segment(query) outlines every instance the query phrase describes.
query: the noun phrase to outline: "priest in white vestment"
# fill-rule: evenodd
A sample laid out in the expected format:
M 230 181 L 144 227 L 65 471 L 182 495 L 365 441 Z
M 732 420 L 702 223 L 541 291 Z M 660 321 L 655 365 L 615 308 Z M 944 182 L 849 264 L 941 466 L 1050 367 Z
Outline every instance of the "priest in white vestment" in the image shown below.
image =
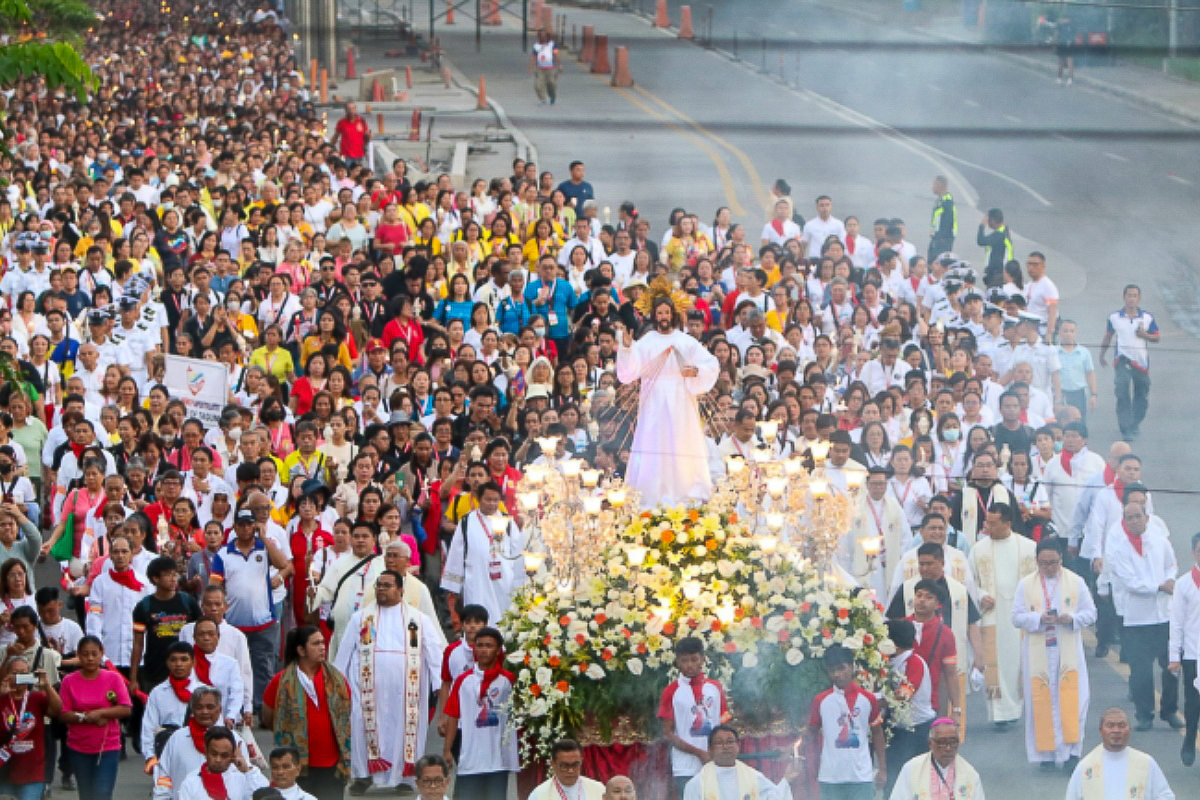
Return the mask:
M 924 516 L 915 543 L 900 556 L 896 563 L 887 597 L 893 597 L 903 586 L 905 582 L 919 576 L 918 551 L 921 544 L 934 543 L 941 545 L 945 556 L 944 565 L 945 574 L 962 584 L 966 587 L 972 599 L 978 602 L 978 588 L 967 557 L 967 553 L 947 544 L 948 532 L 948 521 L 940 514 L 929 513 Z
M 1012 622 L 1023 632 L 1021 657 L 1027 758 L 1032 763 L 1059 765 L 1082 756 L 1083 731 L 1087 718 L 1090 690 L 1082 636 L 1083 629 L 1095 623 L 1097 611 L 1087 586 L 1078 575 L 1062 568 L 1062 552 L 1056 539 L 1045 539 L 1037 544 L 1037 572 L 1022 579 L 1013 602 Z
M 379 573 L 385 568 L 384 559 L 374 552 L 375 540 L 373 531 L 369 524 L 355 525 L 351 535 L 351 550 L 342 554 L 324 576 L 316 587 L 310 587 L 309 608 L 316 609 L 327 603 L 332 603 L 328 620 L 334 631 L 329 644 L 329 661 L 335 661 L 345 627 L 350 618 L 362 605 L 368 592 L 372 588 Z
M 353 702 L 351 770 L 355 780 L 368 780 L 378 787 L 415 786 L 415 763 L 425 752 L 431 691 L 440 683 L 441 664 L 445 648 L 435 621 L 403 602 L 402 575 L 387 569 L 379 574 L 375 584 L 376 604 L 358 610 L 339 634 L 341 641 L 334 664 L 351 685 Z
M 1012 609 L 1020 579 L 1037 571 L 1035 546 L 1032 540 L 1013 533 L 1009 520 L 1010 508 L 1005 503 L 993 503 L 987 510 L 985 526 L 987 536 L 976 541 L 968 558 L 979 587 L 980 630 L 983 655 L 984 678 L 989 720 L 1003 727 L 1021 717 L 1020 670 L 1021 632 L 1013 625 Z
M 709 751 L 710 759 L 686 785 L 683 800 L 742 800 L 748 797 L 756 797 L 760 800 L 791 800 L 793 796 L 790 783 L 800 775 L 802 761 L 790 759 L 785 776 L 777 783 L 738 759 L 740 748 L 738 735 L 734 729 L 723 724 L 714 728 L 709 737 Z
M 1109 800 L 1134 797 L 1138 800 L 1175 800 L 1175 795 L 1155 759 L 1148 754 L 1128 746 L 1130 727 L 1128 715 L 1121 708 L 1110 708 L 1102 715 L 1099 728 L 1102 742 L 1077 764 L 1070 779 L 1064 800 Z
M 944 717 L 933 721 L 929 736 L 930 751 L 910 759 L 901 769 L 888 800 L 929 800 L 948 797 L 954 800 L 986 800 L 979 774 L 958 752 L 961 739 L 957 723 L 952 719 Z
M 699 341 L 682 330 L 682 319 L 670 294 L 657 285 L 648 291 L 654 327 L 635 342 L 631 332 L 622 328 L 618 331 L 617 376 L 622 383 L 641 382 L 638 415 L 625 482 L 641 493 L 643 507 L 706 501 L 712 492 L 707 449 L 697 398 L 714 388 L 719 371 L 718 361 Z
M 910 533 L 901 503 L 888 491 L 888 476 L 885 468 L 871 467 L 865 482 L 865 492 L 861 492 L 857 504 L 857 510 L 851 528 L 842 538 L 839 550 L 839 562 L 863 585 L 872 589 L 880 600 L 888 596 L 888 590 L 892 585 L 896 567 L 903 555 L 903 546 Z M 865 542 L 875 543 L 873 559 L 867 555 Z
M 551 756 L 551 768 L 552 774 L 529 794 L 528 800 L 604 800 L 605 792 L 605 784 L 582 775 L 583 765 L 583 751 L 578 742 L 564 738 L 553 745 Z
M 474 489 L 478 508 L 465 516 L 455 528 L 443 569 L 441 588 L 448 593 L 451 608 L 458 610 L 472 604 L 483 606 L 488 612 L 488 619 L 498 624 L 510 606 L 514 592 L 528 580 L 523 554 L 525 537 L 513 519 L 501 515 L 502 492 L 499 485 L 487 480 Z

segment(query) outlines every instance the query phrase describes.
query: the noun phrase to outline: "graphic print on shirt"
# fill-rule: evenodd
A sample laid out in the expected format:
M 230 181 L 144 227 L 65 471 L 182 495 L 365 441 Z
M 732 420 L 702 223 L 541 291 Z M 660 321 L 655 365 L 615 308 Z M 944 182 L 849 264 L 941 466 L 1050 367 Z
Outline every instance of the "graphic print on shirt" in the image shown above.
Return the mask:
M 501 700 L 500 695 L 502 690 L 498 687 L 492 687 L 487 694 L 482 700 L 479 713 L 476 718 L 475 723 L 476 728 L 498 727 L 500 722 L 499 716 L 495 709 L 499 704 Z
M 694 704 L 691 708 L 693 720 L 690 730 L 691 736 L 707 737 L 713 728 L 713 707 L 716 699 L 710 696 L 706 696 L 701 703 Z
M 858 749 L 860 745 L 859 736 L 854 724 L 854 717 L 858 716 L 858 708 L 838 715 L 838 725 L 839 731 L 834 743 L 836 749 Z

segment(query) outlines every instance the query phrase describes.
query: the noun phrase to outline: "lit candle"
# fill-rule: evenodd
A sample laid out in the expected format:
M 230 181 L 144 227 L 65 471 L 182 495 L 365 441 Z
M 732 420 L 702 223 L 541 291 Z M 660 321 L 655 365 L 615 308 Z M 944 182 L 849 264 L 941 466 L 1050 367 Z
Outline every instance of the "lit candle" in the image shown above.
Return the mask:
M 829 492 L 829 484 L 827 480 L 823 479 L 812 479 L 809 484 L 810 490 L 814 498 L 823 498 L 828 496 Z
M 602 510 L 603 498 L 598 496 L 584 496 L 582 499 L 583 508 L 586 513 L 593 515 L 599 514 Z
M 785 520 L 785 517 L 783 513 L 776 511 L 766 513 L 766 519 L 768 527 L 773 531 L 777 532 L 783 528 Z
M 875 558 L 880 552 L 882 547 L 883 541 L 882 537 L 871 537 L 861 541 L 863 551 L 867 558 Z
M 538 508 L 540 501 L 540 496 L 538 492 L 534 491 L 518 492 L 517 497 L 518 504 L 523 511 L 534 511 Z
M 758 540 L 760 548 L 765 554 L 771 554 L 775 553 L 778 547 L 779 540 L 777 536 L 771 534 L 758 537 Z
M 797 457 L 793 457 L 784 461 L 784 470 L 786 474 L 793 477 L 799 475 L 803 469 L 803 465 L 801 459 Z
M 525 570 L 528 575 L 532 576 L 539 572 L 545 561 L 545 555 L 541 553 L 527 552 L 523 554 L 524 558 Z
M 739 456 L 734 456 L 727 456 L 725 460 L 728 474 L 732 476 L 740 475 L 745 468 L 745 462 L 743 458 Z
M 627 494 L 626 490 L 622 488 L 608 490 L 608 501 L 613 507 L 620 508 L 626 504 L 627 500 Z
M 579 477 L 584 462 L 580 459 L 568 459 L 561 462 L 562 472 L 565 477 Z
M 595 469 L 583 469 L 580 473 L 582 484 L 588 488 L 594 488 L 598 483 L 600 478 L 603 474 L 601 470 Z
M 716 615 L 719 621 L 724 625 L 728 625 L 733 622 L 735 614 L 735 609 L 731 604 L 725 603 L 716 610 Z
M 810 450 L 816 463 L 823 463 L 827 457 L 830 447 L 830 443 L 826 441 L 817 441 L 810 444 Z
M 766 441 L 770 442 L 774 440 L 778 433 L 779 422 L 772 420 L 768 420 L 757 423 L 758 429 L 760 434 Z
M 626 553 L 629 563 L 635 567 L 639 567 L 643 565 L 648 552 L 648 548 L 641 545 L 631 545 L 626 548 Z
M 777 499 L 781 497 L 787 487 L 788 482 L 786 476 L 776 476 L 768 478 L 766 482 L 767 488 L 772 497 Z

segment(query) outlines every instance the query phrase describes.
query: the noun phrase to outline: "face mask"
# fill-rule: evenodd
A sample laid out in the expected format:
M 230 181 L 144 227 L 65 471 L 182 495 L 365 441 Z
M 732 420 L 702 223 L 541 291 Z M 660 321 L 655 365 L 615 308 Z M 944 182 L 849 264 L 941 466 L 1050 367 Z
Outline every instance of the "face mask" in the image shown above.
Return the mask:
M 242 427 L 231 427 L 228 432 L 228 437 L 236 442 L 239 441 L 242 436 Z
M 943 432 L 943 439 L 948 442 L 958 442 L 960 435 L 960 429 L 945 429 Z
M 13 465 L 10 463 L 4 463 L 0 465 L 0 475 L 9 475 L 13 470 Z
M 239 307 L 239 303 L 235 301 L 233 302 L 229 302 L 226 307 L 229 311 L 234 312 L 238 311 Z
M 173 210 L 175 206 L 174 202 L 168 201 L 161 203 L 161 207 L 164 212 L 168 211 Z
M 1054 452 L 1061 452 L 1063 448 L 1063 443 L 1060 441 L 1056 441 L 1053 446 Z
M 533 330 L 536 336 L 540 338 L 545 336 L 547 330 L 543 327 L 535 327 Z

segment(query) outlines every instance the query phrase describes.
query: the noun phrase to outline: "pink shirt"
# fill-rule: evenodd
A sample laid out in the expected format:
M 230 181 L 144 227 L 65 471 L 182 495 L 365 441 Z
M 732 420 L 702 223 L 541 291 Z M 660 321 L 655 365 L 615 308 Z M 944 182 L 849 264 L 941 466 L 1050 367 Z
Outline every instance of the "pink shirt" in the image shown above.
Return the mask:
M 125 680 L 119 673 L 102 668 L 95 677 L 89 680 L 80 672 L 68 674 L 62 681 L 60 692 L 64 712 L 71 713 L 104 709 L 119 705 L 128 706 L 132 705 Z M 104 727 L 88 724 L 75 724 L 68 726 L 67 746 L 78 752 L 92 754 L 117 750 L 121 748 L 119 719 L 110 719 Z

